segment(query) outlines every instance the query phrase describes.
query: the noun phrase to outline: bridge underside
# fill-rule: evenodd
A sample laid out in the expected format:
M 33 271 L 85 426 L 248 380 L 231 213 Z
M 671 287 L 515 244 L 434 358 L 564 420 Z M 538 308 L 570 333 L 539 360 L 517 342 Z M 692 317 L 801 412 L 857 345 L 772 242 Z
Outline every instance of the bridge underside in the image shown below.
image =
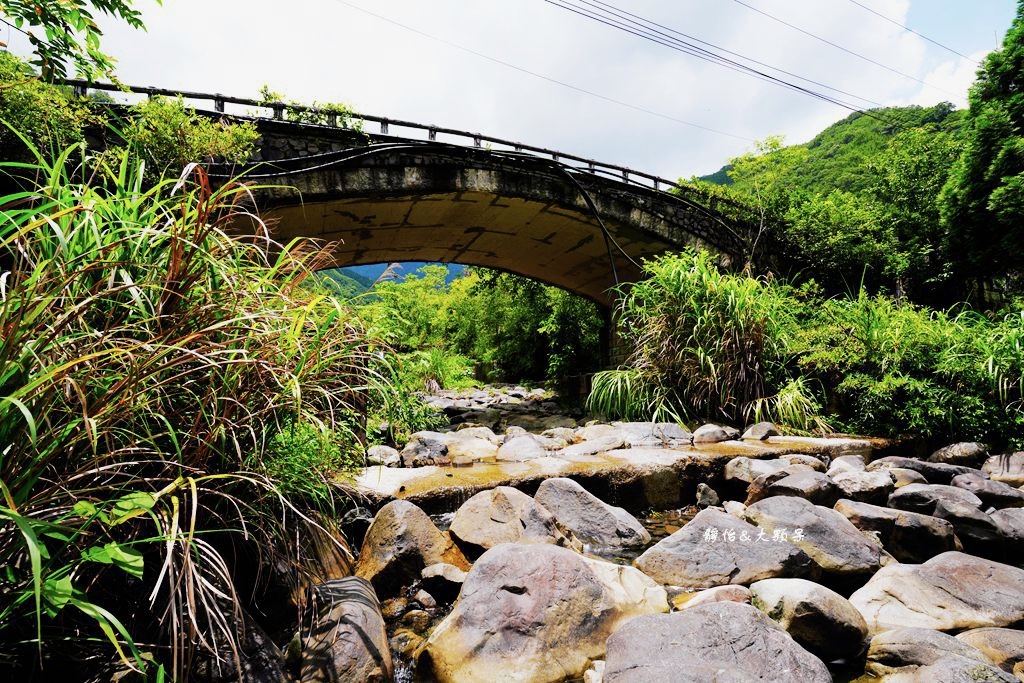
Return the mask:
M 440 145 L 384 144 L 309 158 L 269 162 L 270 173 L 248 177 L 257 183 L 256 201 L 274 236 L 283 243 L 300 236 L 329 243 L 334 267 L 401 261 L 431 261 L 483 266 L 516 273 L 581 294 L 604 306 L 612 305 L 614 285 L 638 280 L 641 260 L 688 244 L 708 247 L 728 257 L 742 252 L 742 241 L 713 213 L 678 198 L 587 174 L 574 175 L 551 161 Z
M 590 214 L 549 203 L 476 191 L 384 197 L 336 199 L 275 208 L 265 213 L 278 240 L 286 241 L 294 237 L 311 237 L 330 243 L 335 267 L 399 261 L 426 261 L 483 266 L 519 274 L 578 293 L 604 305 L 611 304 L 610 289 L 618 282 L 632 282 L 640 277 L 638 261 L 673 248 L 668 242 L 636 231 L 616 230 L 610 250 L 599 222 Z

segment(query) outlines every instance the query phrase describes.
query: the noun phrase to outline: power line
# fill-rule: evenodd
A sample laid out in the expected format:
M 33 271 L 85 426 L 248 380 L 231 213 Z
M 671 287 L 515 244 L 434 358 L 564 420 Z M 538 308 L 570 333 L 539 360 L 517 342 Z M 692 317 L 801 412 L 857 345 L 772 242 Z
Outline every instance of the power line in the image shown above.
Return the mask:
M 553 78 L 515 65 L 486 54 L 433 35 L 386 17 L 343 0 L 333 0 L 337 3 L 396 26 L 421 36 L 514 70 L 601 100 L 673 122 L 696 128 L 720 135 L 748 142 L 755 142 L 752 138 L 730 133 L 675 117 L 600 94 Z
M 743 6 L 774 21 L 815 39 L 839 50 L 898 75 L 907 78 L 955 97 L 959 97 L 960 95 L 936 86 L 916 77 L 848 49 L 840 45 L 797 26 L 750 5 L 740 0 L 733 1 Z
M 798 79 L 868 103 L 881 108 L 885 105 L 865 97 L 848 92 L 840 89 L 763 62 L 702 40 L 696 37 L 650 20 L 604 2 L 597 0 L 593 3 L 583 0 L 586 4 L 603 6 L 618 13 L 622 16 L 627 16 L 650 25 L 696 42 L 723 53 L 745 60 L 749 62 Z
M 899 27 L 908 32 L 912 33 L 933 44 L 975 64 L 980 64 L 977 61 L 923 34 L 898 22 L 855 0 L 848 0 L 853 4 Z
M 549 4 L 574 13 L 635 36 L 698 58 L 804 94 L 887 123 L 892 123 L 878 115 L 837 98 L 783 79 L 693 44 L 672 37 L 661 31 L 657 31 L 625 17 L 623 15 L 633 16 L 653 26 L 659 25 L 603 2 L 598 3 L 606 7 L 610 7 L 613 11 L 601 8 L 596 11 L 585 6 L 595 7 L 594 3 L 584 0 L 543 0 Z M 822 85 L 826 88 L 836 90 L 828 86 Z M 767 67 L 774 70 L 781 71 L 772 67 Z M 578 4 L 569 4 L 574 1 Z M 711 46 L 720 50 L 717 46 Z

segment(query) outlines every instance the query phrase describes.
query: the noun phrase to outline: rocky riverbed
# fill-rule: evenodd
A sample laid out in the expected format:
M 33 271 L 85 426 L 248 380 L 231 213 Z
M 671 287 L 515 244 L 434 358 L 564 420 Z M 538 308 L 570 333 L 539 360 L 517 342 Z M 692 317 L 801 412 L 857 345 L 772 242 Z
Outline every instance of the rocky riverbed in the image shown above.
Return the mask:
M 461 498 L 442 492 L 438 497 L 455 512 L 431 518 L 429 488 L 377 489 L 379 508 L 362 537 L 352 576 L 327 581 L 317 589 L 332 595 L 331 607 L 312 629 L 322 646 L 319 666 L 304 670 L 303 680 L 708 682 L 713 681 L 1024 681 L 1024 453 L 990 454 L 981 444 L 955 444 L 920 459 L 889 454 L 874 440 L 795 440 L 762 423 L 743 434 L 710 424 L 689 432 L 677 426 L 643 423 L 577 425 L 574 417 L 505 407 L 548 402 L 547 396 L 522 390 L 517 402 L 451 397 L 445 410 L 462 429 L 416 436 L 400 449 L 374 451 L 376 477 L 427 470 L 432 478 L 481 468 L 489 474 L 468 479 Z M 522 466 L 550 459 L 580 464 L 589 469 L 544 465 L 530 474 L 489 483 L 501 463 Z M 650 494 L 679 502 L 669 510 L 635 516 L 650 505 Z M 630 468 L 631 455 L 648 465 Z M 652 449 L 662 458 L 650 467 Z

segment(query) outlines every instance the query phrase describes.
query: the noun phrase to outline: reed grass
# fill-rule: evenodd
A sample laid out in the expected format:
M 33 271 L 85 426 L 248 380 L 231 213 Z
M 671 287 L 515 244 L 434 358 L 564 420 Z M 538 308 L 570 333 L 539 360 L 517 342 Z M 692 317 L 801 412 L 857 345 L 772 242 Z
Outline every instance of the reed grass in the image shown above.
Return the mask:
M 252 203 L 249 188 L 237 182 L 214 188 L 201 168 L 190 164 L 178 178 L 144 184 L 145 167 L 125 151 L 106 171 L 87 173 L 82 147 L 69 147 L 51 163 L 22 138 L 36 158 L 30 163 L 0 163 L 0 169 L 18 189 L 0 198 L 0 601 L 0 672 L 77 672 L 113 657 L 151 677 L 185 681 L 199 659 L 239 672 L 240 600 L 224 538 L 239 539 L 260 553 L 287 555 L 300 524 L 313 524 L 301 485 L 294 498 L 285 497 L 264 465 L 269 448 L 298 423 L 358 449 L 366 396 L 384 381 L 371 370 L 369 347 L 359 322 L 335 300 L 300 285 L 319 264 L 320 250 L 309 243 L 275 244 L 258 217 L 245 208 Z M 308 486 L 329 487 L 330 472 L 311 472 L 304 480 Z M 258 228 L 244 237 L 230 233 L 241 220 Z

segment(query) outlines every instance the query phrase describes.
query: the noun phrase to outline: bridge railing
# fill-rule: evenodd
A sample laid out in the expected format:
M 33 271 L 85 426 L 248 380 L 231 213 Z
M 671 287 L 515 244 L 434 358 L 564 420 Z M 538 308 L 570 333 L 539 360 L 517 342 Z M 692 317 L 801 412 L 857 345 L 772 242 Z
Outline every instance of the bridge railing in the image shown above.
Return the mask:
M 677 190 L 685 195 L 692 194 L 692 189 L 667 179 L 619 165 L 600 162 L 593 159 L 477 133 L 372 115 L 353 113 L 350 117 L 379 126 L 380 136 L 392 136 L 392 126 L 419 133 L 408 137 L 436 141 L 439 134 L 458 140 L 453 144 L 531 154 L 545 157 L 581 170 L 610 177 L 622 182 L 659 191 Z M 180 97 L 191 102 L 212 102 L 212 110 L 207 107 L 195 107 L 208 113 L 219 113 L 257 118 L 284 120 L 286 111 L 316 114 L 325 121 L 322 125 L 336 129 L 344 122 L 337 114 L 314 106 L 235 97 L 221 94 L 202 93 L 153 87 L 125 86 L 102 83 L 92 83 L 78 79 L 66 79 L 63 84 L 73 87 L 78 95 L 87 96 L 89 91 L 102 91 L 153 98 L 163 96 Z M 364 125 L 364 132 L 374 135 Z M 228 111 L 228 105 L 232 105 L 232 110 Z

